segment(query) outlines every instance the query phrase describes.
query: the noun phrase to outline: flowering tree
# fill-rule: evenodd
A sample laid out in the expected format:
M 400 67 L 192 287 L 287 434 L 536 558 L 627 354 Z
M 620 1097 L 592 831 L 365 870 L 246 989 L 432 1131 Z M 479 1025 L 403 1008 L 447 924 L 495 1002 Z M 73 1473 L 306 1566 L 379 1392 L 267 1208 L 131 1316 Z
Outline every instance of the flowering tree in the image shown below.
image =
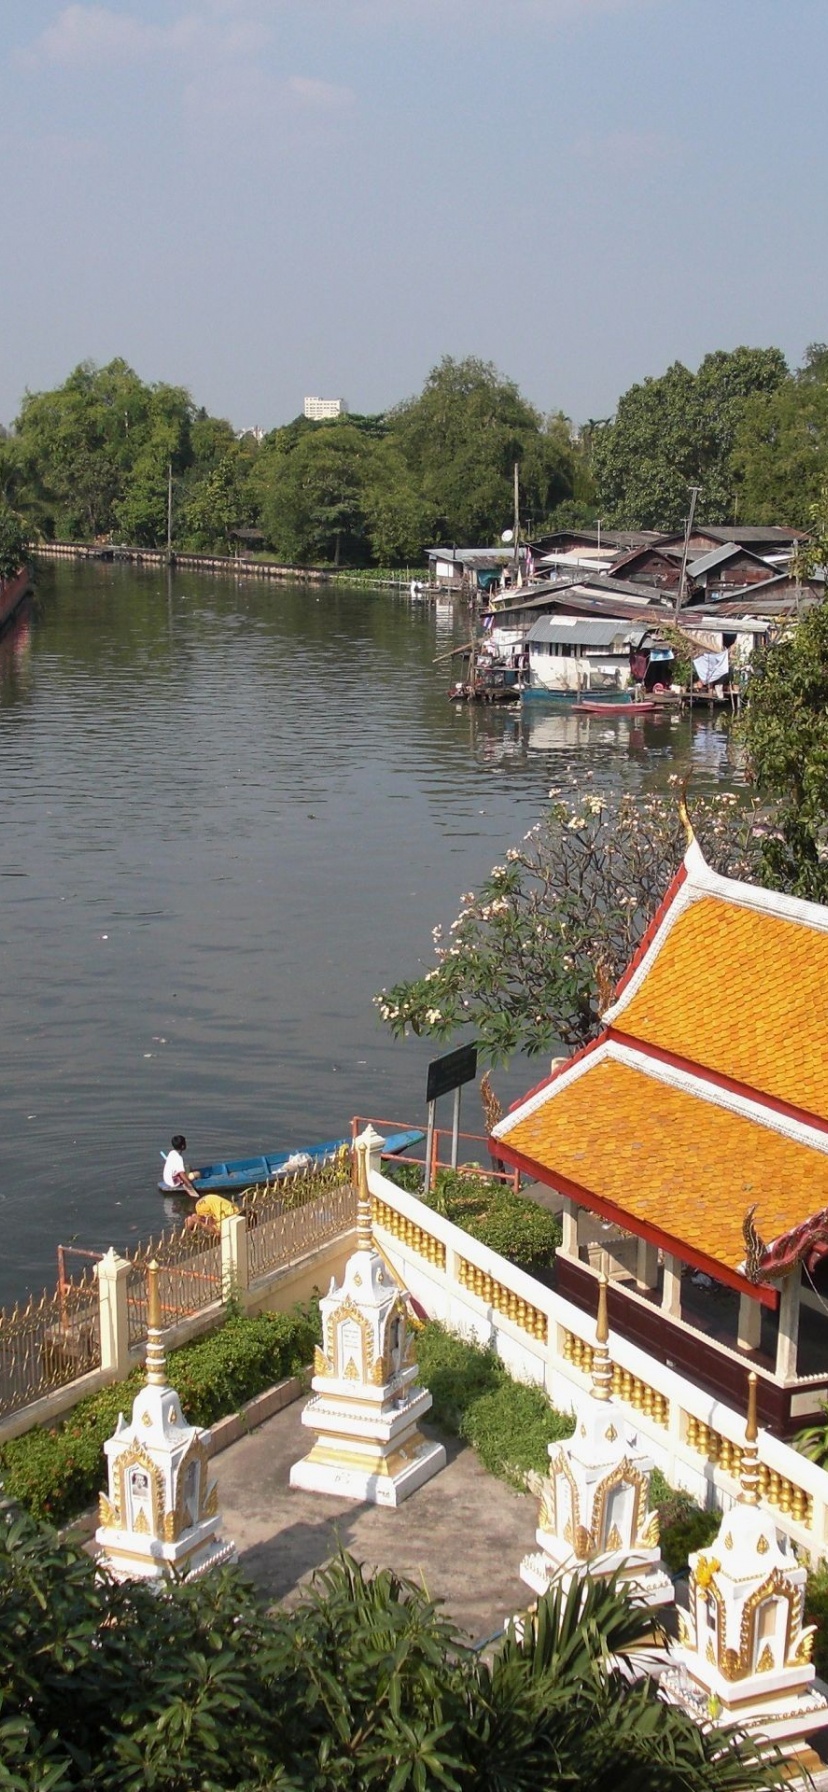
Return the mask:
M 656 911 L 686 847 L 676 793 L 639 798 L 627 792 L 617 799 L 555 791 L 549 812 L 491 872 L 477 894 L 469 891 L 446 937 L 440 925 L 433 929 L 436 963 L 422 975 L 381 992 L 374 1001 L 396 1037 L 411 1031 L 445 1041 L 462 1025 L 474 1028 L 481 1053 L 490 1063 L 504 1062 L 519 1049 L 531 1054 L 583 1045 L 595 1032 L 600 1013 Z M 693 803 L 693 825 L 709 863 L 721 872 L 756 880 L 763 831 L 753 812 L 732 795 L 716 795 Z

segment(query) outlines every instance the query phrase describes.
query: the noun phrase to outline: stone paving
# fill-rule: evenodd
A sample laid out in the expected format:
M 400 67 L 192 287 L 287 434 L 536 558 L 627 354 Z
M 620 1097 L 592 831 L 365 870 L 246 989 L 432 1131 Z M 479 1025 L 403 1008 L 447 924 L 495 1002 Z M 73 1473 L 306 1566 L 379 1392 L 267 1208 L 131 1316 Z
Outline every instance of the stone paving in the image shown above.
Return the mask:
M 341 1547 L 369 1566 L 387 1567 L 425 1586 L 430 1597 L 442 1600 L 452 1618 L 475 1642 L 490 1638 L 510 1616 L 527 1605 L 532 1595 L 519 1578 L 520 1558 L 535 1546 L 536 1498 L 516 1492 L 486 1473 L 470 1449 L 446 1439 L 448 1466 L 395 1510 L 289 1489 L 289 1469 L 309 1448 L 313 1437 L 301 1424 L 302 1401 L 297 1401 L 215 1457 L 223 1535 L 236 1541 L 241 1568 L 269 1600 L 291 1602 L 310 1575 Z

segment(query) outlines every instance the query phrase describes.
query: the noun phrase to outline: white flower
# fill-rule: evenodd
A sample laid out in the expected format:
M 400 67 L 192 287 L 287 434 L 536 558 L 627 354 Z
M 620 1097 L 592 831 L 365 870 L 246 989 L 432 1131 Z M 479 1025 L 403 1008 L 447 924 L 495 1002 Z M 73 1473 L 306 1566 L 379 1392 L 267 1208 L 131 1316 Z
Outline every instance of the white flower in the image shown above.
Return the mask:
M 427 1024 L 431 1025 L 439 1023 L 442 1019 L 441 1011 L 436 1008 L 427 1010 L 425 1018 Z

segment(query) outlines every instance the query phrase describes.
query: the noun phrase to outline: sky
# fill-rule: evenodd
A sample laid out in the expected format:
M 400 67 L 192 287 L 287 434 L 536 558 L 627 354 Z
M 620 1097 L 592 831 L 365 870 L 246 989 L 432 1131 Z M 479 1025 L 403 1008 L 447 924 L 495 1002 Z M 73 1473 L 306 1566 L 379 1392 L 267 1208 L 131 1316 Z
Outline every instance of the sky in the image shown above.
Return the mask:
M 59 386 L 78 362 L 125 358 L 144 380 L 187 385 L 197 403 L 243 427 L 271 428 L 300 413 L 305 394 L 346 398 L 353 411 L 379 412 L 415 393 L 443 355 L 491 360 L 542 411 L 564 410 L 576 423 L 609 416 L 630 384 L 723 347 L 778 345 L 795 367 L 810 342 L 828 338 L 828 141 L 825 124 L 828 0 L 110 0 L 109 4 L 0 0 L 0 421 L 12 423 L 24 393 Z

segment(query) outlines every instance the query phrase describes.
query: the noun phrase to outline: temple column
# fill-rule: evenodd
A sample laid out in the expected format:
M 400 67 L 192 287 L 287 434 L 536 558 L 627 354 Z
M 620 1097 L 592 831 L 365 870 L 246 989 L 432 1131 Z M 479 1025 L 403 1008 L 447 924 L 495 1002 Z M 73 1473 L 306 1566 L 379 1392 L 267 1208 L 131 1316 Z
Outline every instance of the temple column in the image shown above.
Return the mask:
M 663 1274 L 662 1311 L 671 1318 L 681 1318 L 681 1274 L 682 1266 L 680 1260 L 672 1254 L 666 1252 L 664 1256 Z
M 130 1367 L 129 1344 L 129 1323 L 127 1287 L 132 1268 L 130 1261 L 121 1257 L 111 1248 L 95 1266 L 99 1297 L 101 1344 L 101 1368 L 122 1377 L 127 1375 Z
M 644 1292 L 651 1291 L 657 1287 L 658 1273 L 658 1248 L 643 1238 L 638 1240 L 636 1262 L 636 1286 L 639 1291 Z
M 762 1307 L 760 1302 L 744 1292 L 740 1294 L 738 1318 L 737 1344 L 740 1349 L 753 1351 L 759 1349 L 761 1338 Z
M 564 1254 L 577 1260 L 579 1255 L 578 1226 L 578 1218 L 579 1210 L 577 1205 L 571 1198 L 567 1197 L 563 1201 L 562 1214 L 562 1243 L 561 1248 Z
M 775 1372 L 777 1379 L 785 1381 L 796 1377 L 801 1283 L 801 1270 L 798 1263 L 794 1270 L 781 1281 L 778 1336 Z

